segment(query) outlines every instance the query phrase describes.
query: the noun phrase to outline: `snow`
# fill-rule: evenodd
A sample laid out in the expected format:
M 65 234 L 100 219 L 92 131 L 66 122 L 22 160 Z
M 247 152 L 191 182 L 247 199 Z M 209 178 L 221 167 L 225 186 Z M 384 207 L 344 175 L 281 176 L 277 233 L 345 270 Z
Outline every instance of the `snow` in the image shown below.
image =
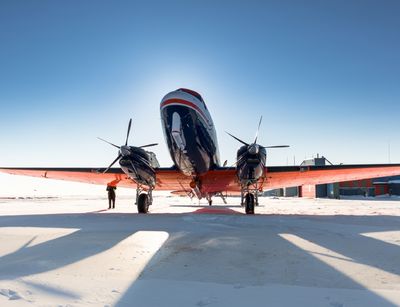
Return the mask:
M 182 197 L 172 197 L 165 193 L 156 193 L 150 215 L 138 215 L 133 204 L 134 190 L 117 190 L 116 210 L 104 210 L 108 206 L 104 187 L 73 184 L 74 190 L 68 190 L 72 185 L 37 178 L 29 182 L 17 176 L 5 176 L 0 194 L 0 306 L 256 306 L 400 306 L 400 199 L 394 197 L 368 198 L 354 198 L 342 200 L 286 198 L 261 198 L 255 216 L 245 216 L 237 198 L 229 198 L 226 206 L 217 198 L 213 199 L 215 206 Z

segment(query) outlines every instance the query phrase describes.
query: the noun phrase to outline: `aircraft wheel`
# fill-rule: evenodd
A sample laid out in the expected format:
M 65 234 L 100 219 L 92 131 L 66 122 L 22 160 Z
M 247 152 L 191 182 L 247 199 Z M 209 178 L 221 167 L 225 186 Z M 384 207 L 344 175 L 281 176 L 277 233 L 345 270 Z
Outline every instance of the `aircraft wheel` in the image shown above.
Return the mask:
M 149 204 L 149 198 L 147 194 L 145 193 L 141 193 L 138 198 L 137 207 L 138 205 L 138 213 L 144 213 L 144 214 L 148 212 Z
M 250 193 L 247 193 L 245 197 L 245 208 L 246 214 L 254 214 L 254 195 Z
M 212 199 L 208 200 L 209 206 L 212 206 L 212 200 L 210 200 Z

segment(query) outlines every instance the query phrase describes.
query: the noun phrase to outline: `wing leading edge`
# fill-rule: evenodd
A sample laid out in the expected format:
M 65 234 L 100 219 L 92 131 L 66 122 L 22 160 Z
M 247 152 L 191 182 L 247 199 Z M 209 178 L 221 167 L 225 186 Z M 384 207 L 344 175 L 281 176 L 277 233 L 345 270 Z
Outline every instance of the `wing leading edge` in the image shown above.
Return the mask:
M 106 169 L 86 168 L 28 168 L 19 167 L 15 168 L 11 167 L 0 168 L 0 172 L 11 174 L 52 179 L 71 181 L 94 184 L 115 186 L 131 188 L 136 188 L 136 182 L 126 176 L 126 174 L 119 168 L 113 168 L 107 171 L 107 173 L 102 172 Z M 157 179 L 156 190 L 177 190 L 182 189 L 182 186 L 188 186 L 190 180 L 185 176 L 181 174 L 178 170 L 171 168 L 158 168 L 156 172 Z
M 340 165 L 318 166 L 294 167 L 270 167 L 266 168 L 266 187 L 270 189 L 295 186 L 324 184 L 338 182 L 357 180 L 376 178 L 400 175 L 400 164 L 366 164 L 364 165 Z
M 277 166 L 265 167 L 264 172 L 265 176 L 258 181 L 260 190 L 268 190 L 278 188 L 290 187 L 306 185 L 312 185 L 323 184 L 346 181 L 368 179 L 400 175 L 400 164 L 366 164 L 362 165 L 340 165 L 318 166 L 309 166 L 305 167 L 299 166 Z M 235 168 L 220 168 L 206 174 L 203 178 L 203 189 L 210 193 L 221 192 L 226 192 L 236 194 L 240 191 L 240 186 L 236 177 L 236 172 Z
M 366 164 L 364 165 L 345 165 L 311 166 L 304 167 L 296 166 L 273 166 L 265 168 L 265 177 L 259 180 L 259 184 L 260 190 L 264 190 L 287 187 L 306 185 L 324 184 L 336 182 L 366 179 L 400 175 L 400 164 Z M 110 169 L 106 174 L 101 172 L 105 169 L 85 168 L 12 168 L 2 167 L 0 172 L 11 174 L 62 180 L 104 185 L 109 185 L 132 188 L 136 188 L 136 183 L 125 175 L 121 169 L 117 168 Z M 220 168 L 210 171 L 201 177 L 202 186 L 202 190 L 207 193 L 216 193 L 220 192 L 235 193 L 240 192 L 240 186 L 237 179 L 235 168 Z M 157 168 L 156 173 L 157 182 L 154 190 L 165 190 L 174 191 L 189 190 L 190 178 L 181 174 L 178 170 L 171 168 Z

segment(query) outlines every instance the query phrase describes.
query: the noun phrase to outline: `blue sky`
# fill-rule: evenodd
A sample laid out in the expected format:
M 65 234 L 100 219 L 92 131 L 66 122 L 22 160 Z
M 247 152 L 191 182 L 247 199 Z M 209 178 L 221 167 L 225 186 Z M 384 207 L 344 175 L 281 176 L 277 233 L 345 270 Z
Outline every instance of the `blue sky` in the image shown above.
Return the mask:
M 269 165 L 292 165 L 294 156 L 297 162 L 317 154 L 325 154 L 333 163 L 388 163 L 388 143 L 392 162 L 400 162 L 400 142 L 398 137 L 400 98 L 400 3 L 396 1 L 97 1 L 0 1 L 0 104 L 1 108 L 0 135 L 0 164 L 8 166 L 107 166 L 118 153 L 95 138 L 99 136 L 116 143 L 123 143 L 129 118 L 134 120 L 130 144 L 138 145 L 156 142 L 161 144 L 154 149 L 163 167 L 172 164 L 162 134 L 158 104 L 166 93 L 180 87 L 187 87 L 202 93 L 216 125 L 222 159 L 233 163 L 239 144 L 223 132 L 228 131 L 245 140 L 253 139 L 260 114 L 264 117 L 259 140 L 262 145 L 290 144 L 292 148 L 269 151 Z

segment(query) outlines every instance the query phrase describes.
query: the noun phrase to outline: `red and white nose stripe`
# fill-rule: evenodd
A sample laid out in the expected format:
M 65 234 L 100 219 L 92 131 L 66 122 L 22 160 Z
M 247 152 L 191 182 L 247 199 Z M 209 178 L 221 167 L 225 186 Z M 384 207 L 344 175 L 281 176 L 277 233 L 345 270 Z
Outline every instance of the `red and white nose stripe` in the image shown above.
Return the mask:
M 161 110 L 169 106 L 183 106 L 195 110 L 200 116 L 207 124 L 211 124 L 210 121 L 209 116 L 203 105 L 203 102 L 198 101 L 198 99 L 190 94 L 183 92 L 179 91 L 175 91 L 170 93 L 165 96 L 161 102 L 160 107 Z
M 198 112 L 206 122 L 208 122 L 207 117 L 201 109 L 195 104 L 189 101 L 183 99 L 175 98 L 170 98 L 172 99 L 168 99 L 162 102 L 160 108 L 162 109 L 165 107 L 172 105 L 179 105 L 183 106 L 188 107 Z

